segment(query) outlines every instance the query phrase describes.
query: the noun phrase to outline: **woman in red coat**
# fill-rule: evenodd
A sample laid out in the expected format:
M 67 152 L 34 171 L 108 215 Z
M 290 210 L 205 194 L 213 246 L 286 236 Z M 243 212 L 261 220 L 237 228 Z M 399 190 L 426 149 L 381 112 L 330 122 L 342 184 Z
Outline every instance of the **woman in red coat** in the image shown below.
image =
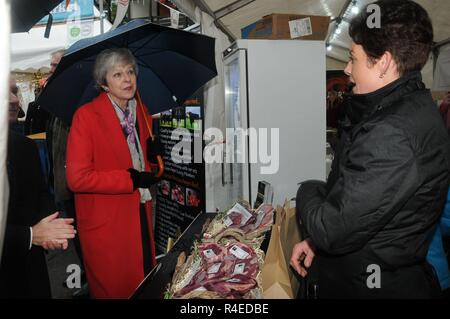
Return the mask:
M 98 97 L 78 109 L 73 119 L 67 146 L 67 165 L 66 169 L 68 185 L 75 194 L 75 200 L 78 229 L 91 296 L 95 298 L 128 298 L 155 264 L 155 251 L 152 232 L 151 203 L 151 196 L 148 188 L 156 181 L 147 161 L 147 140 L 150 135 L 145 116 L 151 120 L 147 110 L 135 100 L 136 89 L 137 65 L 135 59 L 127 49 L 104 50 L 97 56 L 94 69 L 94 77 L 101 92 Z

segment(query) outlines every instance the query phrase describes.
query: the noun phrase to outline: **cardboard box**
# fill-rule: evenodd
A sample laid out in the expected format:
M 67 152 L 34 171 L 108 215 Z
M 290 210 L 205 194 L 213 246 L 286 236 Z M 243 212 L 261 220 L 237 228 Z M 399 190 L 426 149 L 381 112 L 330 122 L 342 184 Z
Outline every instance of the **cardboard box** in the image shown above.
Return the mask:
M 270 14 L 255 22 L 241 29 L 241 35 L 242 39 L 290 39 L 313 40 L 325 40 L 327 36 L 330 20 L 330 16 L 317 16 L 293 14 Z

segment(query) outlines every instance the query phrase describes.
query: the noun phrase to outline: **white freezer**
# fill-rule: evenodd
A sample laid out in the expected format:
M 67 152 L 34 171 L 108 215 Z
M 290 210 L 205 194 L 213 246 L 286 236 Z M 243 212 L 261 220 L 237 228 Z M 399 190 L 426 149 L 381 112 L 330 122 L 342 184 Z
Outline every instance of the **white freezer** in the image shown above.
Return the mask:
M 269 140 L 260 145 L 261 134 L 254 136 L 244 137 L 244 141 L 234 136 L 234 152 L 239 153 L 236 144 L 244 142 L 245 164 L 227 163 L 222 164 L 221 180 L 213 185 L 214 199 L 206 198 L 207 211 L 224 210 L 239 199 L 249 200 L 252 206 L 256 197 L 258 181 L 265 180 L 274 187 L 274 206 L 283 204 L 284 200 L 295 197 L 299 182 L 310 179 L 325 180 L 326 104 L 326 83 L 325 44 L 321 41 L 285 40 L 238 40 L 224 52 L 225 100 L 226 128 L 254 128 L 257 132 L 262 128 L 266 128 L 269 135 L 272 128 L 279 128 L 279 140 Z M 258 154 L 257 163 L 249 163 L 249 154 L 263 146 L 270 150 L 272 142 L 277 149 L 279 156 L 279 167 L 276 173 L 264 174 L 260 169 L 269 165 L 262 162 Z M 232 138 L 227 138 L 226 143 L 230 145 Z M 275 160 L 272 155 L 272 166 Z M 225 158 L 231 154 L 223 154 Z

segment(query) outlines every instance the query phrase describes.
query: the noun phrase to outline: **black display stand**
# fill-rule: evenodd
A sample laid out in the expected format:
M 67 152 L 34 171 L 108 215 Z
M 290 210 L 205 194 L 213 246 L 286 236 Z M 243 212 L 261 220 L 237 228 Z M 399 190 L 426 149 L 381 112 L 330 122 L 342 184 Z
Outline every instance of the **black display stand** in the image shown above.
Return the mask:
M 213 219 L 217 213 L 200 213 L 191 223 L 182 234 L 171 250 L 160 261 L 157 265 L 146 277 L 136 290 L 131 299 L 160 299 L 164 298 L 164 294 L 167 289 L 167 286 L 171 281 L 176 267 L 177 259 L 181 252 L 185 251 L 188 256 L 195 240 L 200 240 L 202 235 L 202 227 L 208 218 Z
M 170 245 L 169 238 L 175 240 L 191 223 L 198 214 L 205 211 L 205 164 L 203 158 L 203 91 L 199 90 L 181 106 L 162 113 L 159 123 L 158 134 L 162 149 L 165 170 L 161 180 L 158 185 L 156 197 L 155 226 L 155 243 L 157 254 L 164 254 Z M 177 148 L 181 145 L 185 145 L 182 149 Z M 180 143 L 182 139 L 185 143 Z

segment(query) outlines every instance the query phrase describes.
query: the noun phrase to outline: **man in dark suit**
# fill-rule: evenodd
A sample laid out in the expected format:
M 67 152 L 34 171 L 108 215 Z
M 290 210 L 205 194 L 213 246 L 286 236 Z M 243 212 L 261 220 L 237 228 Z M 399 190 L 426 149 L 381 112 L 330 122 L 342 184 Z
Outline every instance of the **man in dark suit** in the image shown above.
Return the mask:
M 33 141 L 10 130 L 8 138 L 8 146 L 7 167 L 10 192 L 3 250 L 0 267 L 0 298 L 51 298 L 49 280 L 45 258 L 44 249 L 66 249 L 70 238 L 74 238 L 76 232 L 72 225 L 74 219 L 67 219 L 57 218 L 58 212 L 51 215 L 47 215 L 53 211 L 52 202 L 44 188 L 37 146 Z M 18 115 L 19 105 L 17 97 L 13 92 L 16 86 L 15 81 L 10 81 L 9 121 L 14 121 Z

